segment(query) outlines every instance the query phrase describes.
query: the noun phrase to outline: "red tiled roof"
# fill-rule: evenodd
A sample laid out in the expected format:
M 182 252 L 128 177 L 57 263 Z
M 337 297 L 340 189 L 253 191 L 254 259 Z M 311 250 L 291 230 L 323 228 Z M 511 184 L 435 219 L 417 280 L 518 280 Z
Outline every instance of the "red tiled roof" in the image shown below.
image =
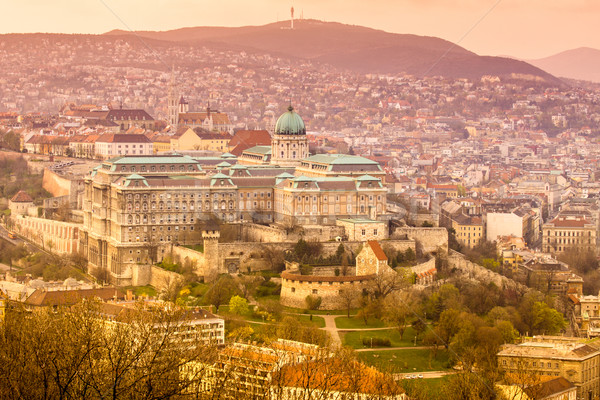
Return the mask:
M 95 142 L 108 143 L 151 143 L 150 139 L 148 139 L 145 135 L 139 134 L 114 134 L 108 133 L 100 136 Z
M 377 241 L 368 241 L 368 245 L 370 246 L 378 260 L 381 261 L 387 261 L 388 259 L 381 247 Z
M 11 202 L 24 203 L 34 202 L 33 201 L 33 199 L 25 192 L 21 190 L 20 190 L 11 198 Z
M 229 144 L 230 147 L 234 147 L 231 152 L 233 155 L 240 156 L 244 150 L 256 146 L 269 146 L 271 143 L 271 137 L 267 130 L 240 130 L 235 133 Z
M 56 291 L 46 291 L 37 289 L 25 300 L 25 304 L 36 306 L 72 305 L 84 298 L 99 298 L 103 300 L 108 300 L 116 298 L 123 299 L 124 297 L 123 293 L 118 289 L 113 287 L 107 287 L 105 288 L 91 289 Z

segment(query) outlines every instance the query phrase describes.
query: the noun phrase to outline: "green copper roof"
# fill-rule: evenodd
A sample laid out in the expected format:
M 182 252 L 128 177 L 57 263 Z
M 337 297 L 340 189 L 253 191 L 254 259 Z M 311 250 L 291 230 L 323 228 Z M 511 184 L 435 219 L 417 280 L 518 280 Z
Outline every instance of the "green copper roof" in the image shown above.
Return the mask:
M 341 165 L 352 165 L 350 164 L 359 165 L 378 165 L 378 162 L 359 156 L 354 155 L 340 154 L 317 154 L 306 158 L 302 161 L 314 162 L 319 163 Z
M 219 157 L 224 158 L 237 158 L 236 156 L 228 152 L 226 153 L 224 153 Z
M 287 172 L 284 172 L 276 176 L 276 178 L 286 178 L 284 179 L 290 178 L 294 178 L 294 175 L 291 174 Z
M 182 156 L 176 155 L 171 156 L 127 156 L 117 157 L 107 160 L 106 162 L 114 164 L 172 164 L 193 163 L 197 163 L 197 161 L 190 157 L 186 155 Z
M 380 179 L 378 178 L 376 178 L 367 174 L 365 175 L 363 175 L 357 178 L 358 181 L 380 181 Z
M 211 179 L 229 179 L 230 177 L 222 173 L 218 173 L 216 174 L 211 176 Z
M 306 131 L 304 122 L 300 116 L 296 113 L 291 105 L 288 107 L 288 111 L 282 114 L 277 121 L 275 128 L 275 134 L 290 135 L 305 135 Z
M 247 166 L 240 164 L 236 164 L 231 167 L 232 170 L 247 170 L 248 168 Z
M 217 167 L 231 167 L 231 164 L 225 161 L 222 162 L 218 164 L 217 163 Z
M 246 153 L 251 153 L 256 154 L 267 155 L 271 154 L 271 146 L 254 146 L 243 151 Z
M 132 174 L 128 176 L 127 175 L 126 179 L 131 180 L 142 180 L 146 179 L 146 178 L 138 174 Z

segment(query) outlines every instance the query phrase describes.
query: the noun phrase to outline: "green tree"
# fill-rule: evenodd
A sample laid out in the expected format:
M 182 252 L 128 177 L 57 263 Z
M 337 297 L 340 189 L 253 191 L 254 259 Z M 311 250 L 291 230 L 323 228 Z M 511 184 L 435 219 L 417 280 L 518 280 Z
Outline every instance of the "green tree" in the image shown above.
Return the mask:
M 241 315 L 245 315 L 249 313 L 249 308 L 248 301 L 244 298 L 237 295 L 233 295 L 229 301 L 229 311 L 235 314 Z

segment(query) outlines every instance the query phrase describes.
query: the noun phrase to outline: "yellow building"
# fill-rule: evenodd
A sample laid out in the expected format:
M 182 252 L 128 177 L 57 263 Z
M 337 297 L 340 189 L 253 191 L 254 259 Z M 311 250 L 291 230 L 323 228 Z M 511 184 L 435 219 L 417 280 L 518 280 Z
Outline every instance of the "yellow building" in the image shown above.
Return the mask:
M 228 151 L 231 138 L 230 134 L 224 134 L 205 131 L 197 132 L 194 129 L 184 126 L 179 128 L 176 134 L 170 139 L 171 151 L 194 150 L 205 150 L 219 152 L 224 152 Z
M 463 246 L 471 248 L 480 243 L 484 238 L 484 231 L 482 219 L 478 217 L 470 217 L 461 213 L 452 217 L 452 227 L 455 231 L 457 241 Z
M 596 226 L 582 216 L 560 215 L 543 225 L 543 252 L 552 253 L 559 253 L 568 251 L 585 252 L 591 251 L 596 252 Z
M 497 355 L 499 367 L 508 373 L 517 376 L 527 377 L 534 375 L 541 376 L 562 377 L 568 380 L 576 386 L 578 399 L 598 399 L 600 394 L 600 350 L 590 344 L 582 343 L 580 338 L 538 336 L 521 344 L 514 344 L 504 345 Z

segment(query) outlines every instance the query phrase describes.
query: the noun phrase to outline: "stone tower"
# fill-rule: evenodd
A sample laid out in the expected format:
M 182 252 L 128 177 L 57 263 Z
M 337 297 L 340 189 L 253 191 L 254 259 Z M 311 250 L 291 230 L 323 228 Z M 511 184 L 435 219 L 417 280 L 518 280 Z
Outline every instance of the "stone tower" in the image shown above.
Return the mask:
M 293 107 L 290 105 L 287 112 L 281 115 L 276 123 L 271 148 L 271 163 L 276 165 L 285 166 L 298 166 L 303 158 L 308 157 L 308 143 L 306 133 L 305 125 L 301 117 L 295 112 Z
M 171 80 L 169 85 L 168 94 L 168 122 L 172 129 L 172 131 L 177 131 L 178 117 L 179 112 L 178 108 L 179 104 L 178 103 L 177 92 L 175 82 L 175 73 L 174 68 L 171 73 Z
M 220 232 L 218 228 L 208 227 L 208 226 L 203 229 L 202 234 L 205 260 L 204 277 L 206 281 L 210 280 L 220 273 L 223 272 L 219 255 L 218 243 L 220 236 Z

